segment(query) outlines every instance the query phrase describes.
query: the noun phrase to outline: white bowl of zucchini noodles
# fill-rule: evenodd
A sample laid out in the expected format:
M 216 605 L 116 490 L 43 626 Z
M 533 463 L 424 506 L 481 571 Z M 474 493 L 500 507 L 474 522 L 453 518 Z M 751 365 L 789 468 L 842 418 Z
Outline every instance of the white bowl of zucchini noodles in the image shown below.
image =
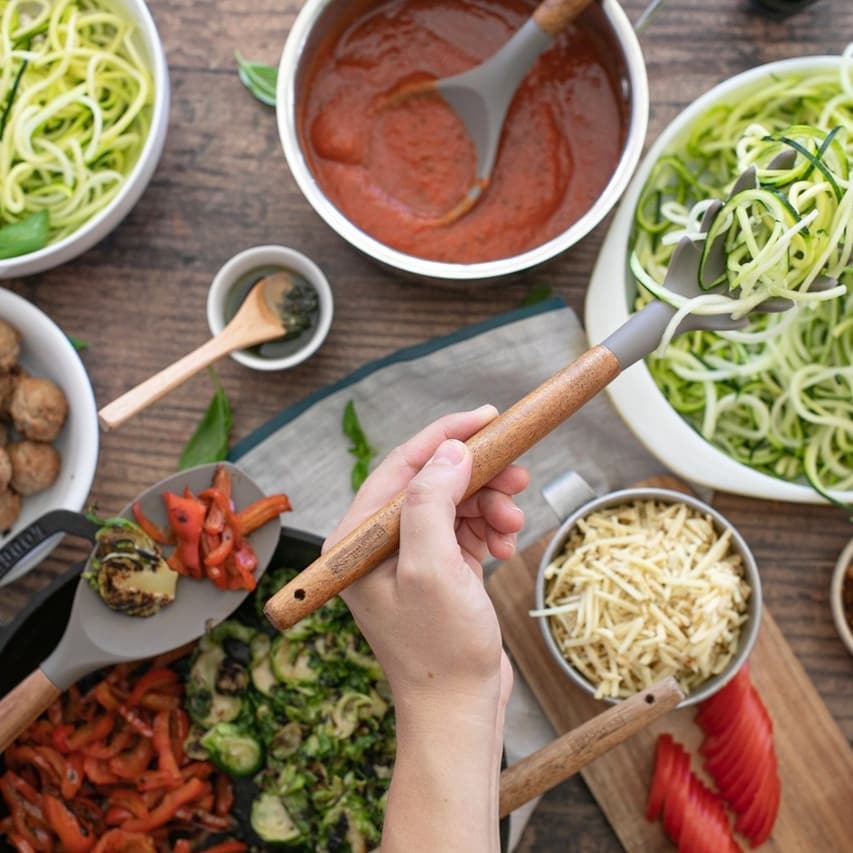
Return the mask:
M 663 352 L 631 367 L 607 388 L 619 413 L 653 454 L 680 476 L 712 488 L 760 498 L 812 503 L 829 501 L 853 504 L 853 193 L 848 166 L 853 172 L 853 45 L 841 56 L 800 57 L 760 66 L 722 82 L 688 106 L 662 133 L 645 157 L 624 196 L 596 262 L 585 301 L 585 325 L 591 342 L 602 340 L 625 321 L 648 294 L 637 281 L 647 274 L 651 283 L 661 280 L 678 235 L 690 230 L 689 214 L 701 198 L 726 198 L 742 164 L 743 139 L 749 136 L 790 144 L 804 161 L 810 199 L 826 189 L 832 227 L 818 228 L 798 209 L 791 209 L 807 257 L 811 242 L 824 241 L 814 257 L 833 260 L 823 268 L 847 287 L 845 295 L 803 303 L 782 313 L 753 315 L 745 327 L 729 333 L 695 332 L 676 337 Z M 830 152 L 842 169 L 838 181 L 826 167 Z M 792 269 L 804 253 L 777 256 Z M 802 133 L 814 135 L 813 148 L 800 143 Z
M 0 0 L 0 280 L 29 275 L 58 266 L 92 247 L 116 227 L 137 202 L 155 170 L 165 143 L 169 109 L 169 81 L 165 54 L 153 19 L 144 0 Z

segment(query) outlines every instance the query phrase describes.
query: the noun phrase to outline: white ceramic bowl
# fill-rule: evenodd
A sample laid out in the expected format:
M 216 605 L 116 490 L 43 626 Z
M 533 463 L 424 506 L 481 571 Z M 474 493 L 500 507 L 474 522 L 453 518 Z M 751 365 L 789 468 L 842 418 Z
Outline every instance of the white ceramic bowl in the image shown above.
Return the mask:
M 848 567 L 853 565 L 853 539 L 851 539 L 839 557 L 833 573 L 830 590 L 830 603 L 835 624 L 842 641 L 852 656 L 853 654 L 853 627 L 848 623 L 845 615 L 842 594 Z
M 333 230 L 355 247 L 385 267 L 434 282 L 491 282 L 512 276 L 552 259 L 585 237 L 613 208 L 627 184 L 642 152 L 647 127 L 649 100 L 645 63 L 635 32 L 617 0 L 602 0 L 600 6 L 609 38 L 615 38 L 624 70 L 622 85 L 630 104 L 626 136 L 620 160 L 605 189 L 587 212 L 560 235 L 541 245 L 517 255 L 491 261 L 466 264 L 426 260 L 392 249 L 367 234 L 347 219 L 325 195 L 315 179 L 301 148 L 298 124 L 301 95 L 315 55 L 351 0 L 306 0 L 290 31 L 280 60 L 276 101 L 278 128 L 287 162 L 299 188 L 316 211 Z
M 230 356 L 241 364 L 257 370 L 272 371 L 290 368 L 306 360 L 319 348 L 327 336 L 332 322 L 334 310 L 332 291 L 325 276 L 317 265 L 309 258 L 293 249 L 274 245 L 266 245 L 247 249 L 230 259 L 215 276 L 208 293 L 207 308 L 207 321 L 212 334 L 217 335 L 225 326 L 225 310 L 226 298 L 233 285 L 246 274 L 263 267 L 276 266 L 290 270 L 304 277 L 316 289 L 319 299 L 319 318 L 313 333 L 295 352 L 280 358 L 261 357 L 245 350 L 234 351 Z
M 736 528 L 720 513 L 699 499 L 681 492 L 666 489 L 641 487 L 617 491 L 596 498 L 586 503 L 566 518 L 550 541 L 540 561 L 535 588 L 536 610 L 545 608 L 545 572 L 547 567 L 562 551 L 573 530 L 580 520 L 599 510 L 640 500 L 651 500 L 668 504 L 683 503 L 703 514 L 711 517 L 718 534 L 730 529 L 732 546 L 742 558 L 744 577 L 751 589 L 748 606 L 748 619 L 741 628 L 737 652 L 723 671 L 709 679 L 686 696 L 677 707 L 687 707 L 705 700 L 723 687 L 737 673 L 749 656 L 756 642 L 760 626 L 762 601 L 761 582 L 756 562 L 746 542 Z M 597 687 L 569 663 L 560 650 L 550 630 L 548 617 L 537 617 L 543 637 L 553 657 L 567 677 L 587 693 L 594 696 Z M 620 701 L 606 696 L 602 701 L 614 703 Z
M 153 78 L 154 98 L 148 137 L 138 159 L 118 194 L 101 210 L 70 235 L 39 250 L 25 255 L 0 260 L 0 280 L 30 275 L 50 269 L 64 263 L 88 250 L 114 229 L 136 204 L 151 178 L 158 163 L 164 146 L 168 123 L 170 96 L 168 70 L 165 54 L 156 26 L 145 0 L 107 0 L 114 9 L 137 23 L 136 38 L 141 55 L 146 59 Z
M 636 363 L 609 385 L 608 393 L 617 410 L 649 451 L 673 471 L 686 479 L 712 488 L 759 498 L 819 504 L 824 500 L 809 486 L 775 478 L 737 462 L 702 438 L 670 405 L 656 385 L 644 363 Z M 838 68 L 843 60 L 837 56 L 816 56 L 779 61 L 755 68 L 724 81 L 696 100 L 674 119 L 650 148 L 626 191 L 600 250 L 587 293 L 585 307 L 585 326 L 591 343 L 599 343 L 629 318 L 635 287 L 628 270 L 628 244 L 635 208 L 645 181 L 658 158 L 710 106 L 739 92 L 756 89 L 772 76 Z M 839 493 L 841 500 L 853 501 L 853 492 Z
M 61 455 L 61 468 L 58 478 L 49 489 L 23 498 L 21 514 L 7 535 L 0 537 L 0 545 L 48 511 L 56 509 L 80 510 L 85 505 L 95 473 L 98 456 L 99 438 L 96 403 L 89 378 L 79 356 L 63 331 L 34 305 L 4 288 L 0 288 L 0 317 L 18 329 L 21 335 L 21 350 L 19 361 L 33 376 L 50 378 L 62 388 L 69 405 L 67 420 L 59 436 L 53 443 Z M 0 582 L 0 586 L 13 581 L 46 557 L 61 539 L 63 534 L 57 534 L 29 553 Z

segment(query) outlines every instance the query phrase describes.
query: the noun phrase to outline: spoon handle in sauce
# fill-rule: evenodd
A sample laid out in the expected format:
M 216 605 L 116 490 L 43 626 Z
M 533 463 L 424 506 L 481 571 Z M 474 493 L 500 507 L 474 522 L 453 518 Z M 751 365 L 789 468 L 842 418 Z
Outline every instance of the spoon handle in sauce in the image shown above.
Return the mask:
M 532 18 L 545 33 L 554 36 L 561 32 L 592 0 L 543 0 L 532 13 Z
M 590 349 L 497 417 L 467 442 L 473 457 L 472 477 L 466 497 L 477 491 L 580 408 L 617 376 L 622 368 L 616 356 L 605 346 L 599 345 Z M 267 602 L 265 612 L 270 621 L 280 630 L 286 629 L 308 615 L 395 552 L 399 543 L 400 514 L 406 492 L 402 492 L 328 550 L 286 585 Z

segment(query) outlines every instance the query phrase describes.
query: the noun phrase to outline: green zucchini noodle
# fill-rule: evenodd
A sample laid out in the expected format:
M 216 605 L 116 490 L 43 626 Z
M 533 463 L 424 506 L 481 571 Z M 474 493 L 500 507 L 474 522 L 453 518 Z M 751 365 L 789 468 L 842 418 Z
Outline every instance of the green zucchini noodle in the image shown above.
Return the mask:
M 18 221 L 38 211 L 48 210 L 50 225 L 49 243 L 71 234 L 102 209 L 119 193 L 143 148 L 149 131 L 154 83 L 133 38 L 135 26 L 100 0 L 0 0 L 0 117 L 7 114 L 0 141 L 0 225 Z
M 667 300 L 678 311 L 658 351 L 647 361 L 652 377 L 672 406 L 707 440 L 739 462 L 782 480 L 809 483 L 830 501 L 853 487 L 853 194 L 849 172 L 853 158 L 853 44 L 846 49 L 838 68 L 773 76 L 712 106 L 657 160 L 639 197 L 631 239 L 629 266 L 638 285 L 637 309 L 654 297 Z M 662 286 L 672 254 L 680 238 L 705 239 L 699 224 L 713 198 L 724 203 L 711 225 L 706 246 L 715 238 L 725 241 L 726 270 L 705 285 L 717 289 L 693 298 L 679 297 Z M 673 337 L 678 322 L 686 313 L 727 314 L 744 318 L 744 328 L 726 332 L 700 331 Z M 777 315 L 753 311 L 763 300 L 777 295 L 793 301 L 794 307 Z M 735 179 L 754 164 L 759 186 L 728 197 Z M 786 149 L 795 152 L 793 165 L 769 167 L 774 157 Z M 837 280 L 836 287 L 810 290 L 819 275 Z

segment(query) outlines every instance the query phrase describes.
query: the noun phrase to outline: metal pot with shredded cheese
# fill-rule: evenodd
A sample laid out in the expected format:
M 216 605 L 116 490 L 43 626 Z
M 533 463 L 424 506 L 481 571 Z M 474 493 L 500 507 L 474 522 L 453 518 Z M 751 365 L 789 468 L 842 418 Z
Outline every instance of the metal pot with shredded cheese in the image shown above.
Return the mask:
M 758 581 L 755 565 L 743 540 L 715 511 L 699 502 L 662 490 L 636 490 L 622 493 L 622 498 L 601 499 L 568 521 L 544 557 L 537 590 L 538 608 L 530 613 L 547 623 L 546 638 L 572 677 L 600 698 L 615 700 L 628 697 L 670 674 L 696 702 L 698 690 L 713 680 L 721 686 L 736 658 L 740 661 L 748 652 L 757 631 Z M 748 621 L 748 636 L 741 642 Z

